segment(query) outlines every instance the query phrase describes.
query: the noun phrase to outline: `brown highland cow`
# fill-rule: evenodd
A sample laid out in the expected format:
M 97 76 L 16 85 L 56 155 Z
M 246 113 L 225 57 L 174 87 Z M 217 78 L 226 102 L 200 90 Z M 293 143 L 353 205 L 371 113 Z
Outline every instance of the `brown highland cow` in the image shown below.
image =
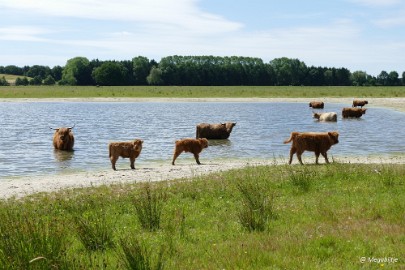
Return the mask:
M 293 163 L 292 162 L 293 156 L 296 152 L 296 154 L 300 164 L 303 164 L 301 156 L 304 151 L 310 151 L 315 152 L 316 160 L 316 164 L 318 164 L 318 160 L 320 153 L 325 159 L 326 163 L 330 163 L 327 157 L 327 152 L 331 147 L 333 145 L 338 143 L 339 132 L 324 132 L 320 133 L 310 132 L 292 132 L 290 138 L 283 142 L 286 144 L 292 141 L 292 145 L 290 151 L 290 155 L 289 164 Z
M 175 165 L 175 161 L 179 155 L 183 152 L 188 152 L 193 153 L 195 159 L 198 165 L 200 165 L 201 164 L 199 160 L 199 155 L 203 149 L 208 147 L 208 140 L 204 138 L 195 139 L 189 138 L 185 139 L 175 141 L 175 147 L 173 156 L 172 165 Z
M 130 165 L 131 169 L 135 169 L 135 159 L 140 155 L 142 148 L 143 140 L 135 139 L 134 141 L 130 142 L 111 142 L 108 147 L 109 147 L 109 157 L 112 165 L 112 169 L 116 171 L 116 167 L 115 164 L 119 157 L 125 158 L 129 158 L 130 160 Z
M 49 128 L 55 130 L 55 132 L 53 138 L 53 145 L 55 149 L 67 151 L 71 151 L 73 150 L 74 142 L 74 136 L 72 130 L 74 126 L 70 127 L 52 128 Z

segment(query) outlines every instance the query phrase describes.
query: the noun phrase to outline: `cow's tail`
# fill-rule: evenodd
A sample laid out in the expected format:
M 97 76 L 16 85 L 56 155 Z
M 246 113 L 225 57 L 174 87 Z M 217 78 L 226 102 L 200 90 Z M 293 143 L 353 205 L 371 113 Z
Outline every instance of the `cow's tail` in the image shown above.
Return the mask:
M 284 143 L 285 144 L 289 143 L 294 140 L 294 138 L 300 133 L 296 132 L 292 132 L 289 139 L 285 140 Z
M 109 157 L 111 157 L 112 147 L 111 143 L 110 145 L 109 143 Z

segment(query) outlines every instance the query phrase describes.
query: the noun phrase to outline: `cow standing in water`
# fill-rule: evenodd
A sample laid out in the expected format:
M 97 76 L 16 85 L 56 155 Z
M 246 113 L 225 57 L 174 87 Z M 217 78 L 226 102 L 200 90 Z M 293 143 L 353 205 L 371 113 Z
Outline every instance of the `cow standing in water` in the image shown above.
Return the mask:
M 232 122 L 228 122 L 226 123 L 214 124 L 202 123 L 198 124 L 196 128 L 196 138 L 217 139 L 228 139 L 231 133 L 233 128 L 233 127 L 237 124 Z
M 74 136 L 72 130 L 74 126 L 70 127 L 52 128 L 51 129 L 55 130 L 55 132 L 53 138 L 53 144 L 54 148 L 58 150 L 71 151 L 73 150 L 74 142 Z

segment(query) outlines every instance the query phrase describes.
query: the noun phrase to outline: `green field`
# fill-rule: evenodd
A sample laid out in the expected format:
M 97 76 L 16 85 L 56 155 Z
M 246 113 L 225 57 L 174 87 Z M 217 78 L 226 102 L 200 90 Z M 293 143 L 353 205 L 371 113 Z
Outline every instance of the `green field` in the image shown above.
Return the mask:
M 128 97 L 137 98 L 211 98 L 248 98 L 253 97 L 272 98 L 279 97 L 292 98 L 303 97 L 303 98 L 322 97 L 405 97 L 405 87 L 319 87 L 265 86 L 114 86 L 109 87 L 83 86 L 4 86 L 0 88 L 0 98 L 72 98 L 117 97 L 124 98 Z
M 19 200 L 0 201 L 0 269 L 309 269 L 405 269 L 405 179 L 405 167 L 401 165 L 363 165 L 334 163 L 329 165 L 293 165 L 251 167 L 180 181 L 118 185 L 108 187 L 88 188 L 51 194 L 36 195 Z

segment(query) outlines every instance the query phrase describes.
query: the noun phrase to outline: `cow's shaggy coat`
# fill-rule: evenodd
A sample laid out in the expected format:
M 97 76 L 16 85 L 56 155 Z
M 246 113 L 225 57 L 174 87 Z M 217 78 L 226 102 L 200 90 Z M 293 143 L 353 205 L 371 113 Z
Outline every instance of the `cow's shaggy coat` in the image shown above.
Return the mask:
M 296 153 L 298 159 L 301 165 L 303 163 L 301 157 L 304 151 L 310 151 L 315 152 L 316 160 L 316 164 L 318 164 L 318 160 L 320 153 L 325 159 L 326 163 L 330 163 L 327 157 L 327 152 L 331 147 L 333 145 L 338 143 L 339 141 L 338 139 L 339 133 L 334 131 L 335 132 L 325 132 L 321 133 L 309 132 L 292 132 L 289 139 L 283 142 L 286 144 L 292 141 L 292 145 L 290 151 L 290 155 L 289 164 L 293 163 L 292 162 L 293 156 Z
M 73 127 L 63 127 L 54 129 L 55 131 L 53 138 L 53 145 L 55 149 L 67 151 L 71 151 L 73 150 L 74 142 L 74 136 L 72 130 Z
M 311 107 L 315 109 L 323 109 L 324 107 L 324 102 L 318 101 L 312 101 L 309 103 L 309 107 Z
M 117 161 L 119 157 L 125 158 L 129 158 L 130 160 L 130 165 L 131 169 L 135 169 L 135 159 L 140 155 L 142 148 L 143 140 L 135 139 L 134 141 L 128 142 L 111 142 L 108 147 L 109 149 L 109 157 L 112 165 L 112 169 L 116 171 L 116 161 Z
M 175 161 L 179 155 L 183 152 L 189 152 L 193 154 L 196 161 L 199 166 L 201 164 L 199 160 L 199 155 L 203 149 L 208 147 L 208 140 L 204 138 L 194 139 L 190 138 L 186 138 L 188 139 L 183 139 L 175 141 L 175 147 L 173 156 L 172 165 L 175 165 Z
M 313 117 L 323 122 L 323 121 L 328 122 L 336 122 L 337 120 L 337 114 L 334 112 L 328 112 L 324 113 L 313 113 Z
M 228 139 L 231 133 L 233 128 L 233 127 L 237 124 L 232 122 L 229 122 L 225 123 L 215 124 L 201 123 L 196 126 L 196 138 L 217 139 Z
M 353 100 L 352 108 L 353 107 L 357 107 L 357 106 L 361 107 L 361 108 L 367 104 L 368 104 L 368 101 L 366 100 Z
M 354 118 L 359 118 L 364 114 L 365 114 L 367 109 L 361 108 L 343 108 L 342 111 L 342 117 L 345 118 L 349 118 L 353 117 Z

